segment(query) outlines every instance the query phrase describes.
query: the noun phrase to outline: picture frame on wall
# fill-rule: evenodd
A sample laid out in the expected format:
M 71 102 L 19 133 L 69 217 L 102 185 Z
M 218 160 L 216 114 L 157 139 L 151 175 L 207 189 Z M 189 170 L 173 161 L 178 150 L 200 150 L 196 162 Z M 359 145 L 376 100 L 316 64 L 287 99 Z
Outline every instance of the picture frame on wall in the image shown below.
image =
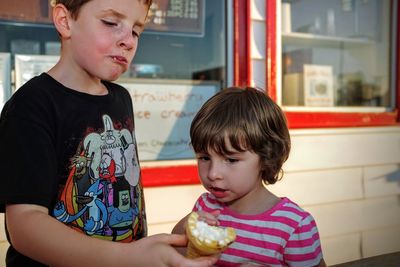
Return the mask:
M 334 79 L 332 66 L 324 65 L 317 65 L 305 64 L 303 67 L 303 77 L 304 99 L 304 105 L 311 107 L 330 107 L 334 106 L 334 94 L 333 81 Z
M 0 53 L 0 111 L 1 111 L 6 101 L 10 98 L 11 94 L 11 57 L 10 53 Z
M 46 72 L 56 64 L 59 58 L 59 55 L 27 55 L 15 54 L 15 90 L 16 90 L 29 80 L 35 76 L 39 75 L 44 72 Z

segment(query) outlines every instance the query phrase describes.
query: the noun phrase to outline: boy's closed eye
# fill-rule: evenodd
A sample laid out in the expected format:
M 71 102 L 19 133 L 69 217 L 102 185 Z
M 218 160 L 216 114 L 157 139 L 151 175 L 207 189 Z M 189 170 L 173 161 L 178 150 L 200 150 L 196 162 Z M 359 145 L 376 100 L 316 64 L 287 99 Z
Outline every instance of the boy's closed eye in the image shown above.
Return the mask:
M 104 19 L 100 21 L 104 22 L 102 23 L 108 26 L 115 26 L 119 25 L 115 22 L 108 20 L 104 20 Z

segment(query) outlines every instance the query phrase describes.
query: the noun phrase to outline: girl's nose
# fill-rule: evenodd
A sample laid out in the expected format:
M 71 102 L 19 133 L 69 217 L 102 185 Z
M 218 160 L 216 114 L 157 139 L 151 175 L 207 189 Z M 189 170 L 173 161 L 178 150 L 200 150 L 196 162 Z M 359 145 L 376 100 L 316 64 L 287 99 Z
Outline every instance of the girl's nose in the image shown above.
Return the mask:
M 208 178 L 211 180 L 221 179 L 221 165 L 216 162 L 212 162 L 211 160 L 210 166 L 208 172 Z

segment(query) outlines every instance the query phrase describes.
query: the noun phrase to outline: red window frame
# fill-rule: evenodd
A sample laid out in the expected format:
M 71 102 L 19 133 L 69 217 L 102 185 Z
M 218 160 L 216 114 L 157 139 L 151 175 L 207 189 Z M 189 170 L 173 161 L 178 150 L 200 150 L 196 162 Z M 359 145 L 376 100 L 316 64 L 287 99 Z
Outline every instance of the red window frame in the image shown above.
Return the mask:
M 286 111 L 290 129 L 303 128 L 353 127 L 368 126 L 387 126 L 400 125 L 400 116 L 399 112 L 400 102 L 400 82 L 397 78 L 396 87 L 396 106 L 395 110 L 391 112 L 375 113 L 351 113 L 329 112 L 302 112 Z M 250 29 L 251 25 L 250 6 L 250 0 L 233 0 L 234 24 L 234 85 L 239 86 L 246 86 L 251 84 L 251 78 Z M 172 165 L 166 166 L 142 166 L 142 183 L 146 187 L 199 184 L 198 172 L 196 164 L 190 165 Z M 278 36 L 276 29 L 277 7 L 277 0 L 266 0 L 266 78 L 267 92 L 275 101 L 277 94 L 276 88 L 277 74 L 277 50 L 276 43 Z M 400 52 L 395 57 L 397 69 L 395 74 L 400 78 Z M 397 51 L 400 51 L 400 34 L 398 29 L 396 43 Z M 400 14 L 400 4 L 397 7 L 397 13 Z M 400 29 L 399 19 L 397 23 L 397 28 Z
M 312 128 L 345 127 L 385 126 L 394 125 L 400 125 L 400 116 L 399 112 L 400 102 L 400 81 L 396 78 L 396 107 L 392 112 L 366 113 L 317 112 L 285 111 L 290 129 L 301 128 Z M 276 42 L 279 37 L 276 30 L 277 8 L 277 0 L 266 0 L 266 74 L 268 94 L 276 101 L 277 58 L 276 47 Z M 397 36 L 396 45 L 397 49 L 396 64 L 396 75 L 400 78 L 400 40 L 399 23 L 400 19 L 397 20 Z M 399 14 L 400 6 L 397 4 L 397 14 Z
M 251 71 L 250 48 L 250 0 L 233 0 L 234 24 L 234 85 L 239 86 L 246 86 L 250 84 Z M 197 164 L 191 165 L 181 165 L 159 166 L 144 166 L 141 168 L 142 182 L 144 187 L 152 187 L 178 185 L 200 184 L 200 182 L 198 177 Z

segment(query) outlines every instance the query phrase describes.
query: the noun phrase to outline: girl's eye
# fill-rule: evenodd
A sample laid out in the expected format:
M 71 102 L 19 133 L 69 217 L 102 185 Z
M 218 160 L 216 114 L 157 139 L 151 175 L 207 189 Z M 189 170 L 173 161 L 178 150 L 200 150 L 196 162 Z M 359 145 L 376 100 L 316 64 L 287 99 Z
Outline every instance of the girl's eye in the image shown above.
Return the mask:
M 207 156 L 199 156 L 198 159 L 202 161 L 207 161 L 211 159 Z
M 238 160 L 233 158 L 227 158 L 226 161 L 230 163 L 234 163 L 239 161 Z

